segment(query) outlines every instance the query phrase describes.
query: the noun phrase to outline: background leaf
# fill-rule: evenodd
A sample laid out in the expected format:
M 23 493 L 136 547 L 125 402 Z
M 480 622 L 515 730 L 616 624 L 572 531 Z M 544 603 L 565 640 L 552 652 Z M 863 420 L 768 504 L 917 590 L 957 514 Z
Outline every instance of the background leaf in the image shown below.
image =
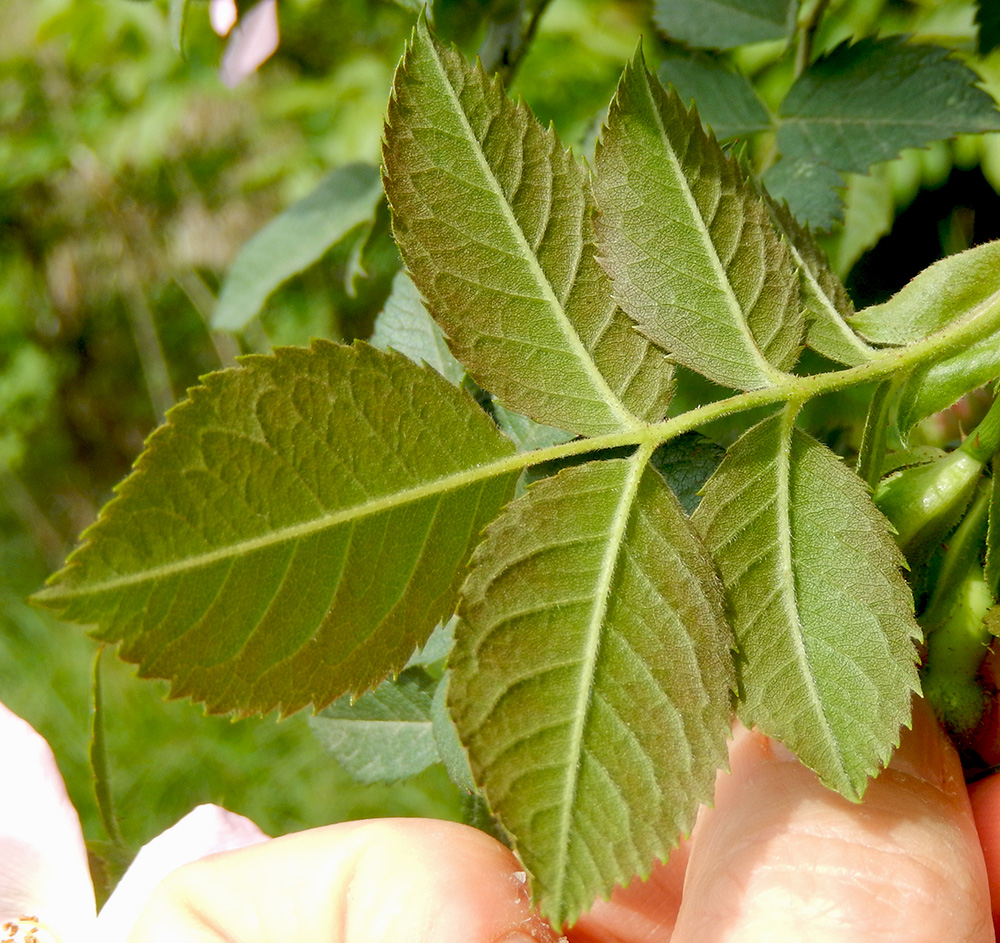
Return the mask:
M 553 132 L 544 130 L 523 104 L 516 105 L 480 69 L 472 70 L 458 52 L 441 48 L 420 23 L 397 74 L 385 132 L 385 187 L 393 210 L 396 237 L 406 265 L 456 354 L 477 382 L 511 409 L 544 423 L 588 435 L 634 427 L 639 421 L 661 419 L 669 399 L 671 370 L 661 353 L 638 335 L 612 301 L 606 277 L 595 260 L 590 231 L 591 204 L 582 168 L 563 150 Z
M 977 51 L 981 56 L 985 56 L 1000 45 L 1000 7 L 992 0 L 978 0 L 976 7 L 976 22 L 978 26 L 977 39 Z
M 657 449 L 652 456 L 651 463 L 664 478 L 686 513 L 691 514 L 700 502 L 700 490 L 715 471 L 725 455 L 725 448 L 696 432 L 688 432 L 672 439 Z
M 626 67 L 596 153 L 596 191 L 601 214 L 598 221 L 604 264 L 612 276 L 615 298 L 643 332 L 679 362 L 724 386 L 750 390 L 778 383 L 797 360 L 804 324 L 799 306 L 797 275 L 787 246 L 778 239 L 763 204 L 738 167 L 703 130 L 696 114 L 687 112 L 674 91 L 667 92 L 646 70 L 640 55 Z
M 589 463 L 537 483 L 489 528 L 463 592 L 449 685 L 449 704 L 479 784 L 533 880 L 533 891 L 544 914 L 557 926 L 573 921 L 595 898 L 637 873 L 647 874 L 655 858 L 662 858 L 693 823 L 697 805 L 711 798 L 716 768 L 725 763 L 732 686 L 731 639 L 714 570 L 672 493 L 642 455 Z
M 460 384 L 466 370 L 451 354 L 440 328 L 427 311 L 419 292 L 406 272 L 402 271 L 395 276 L 390 295 L 382 312 L 377 316 L 371 338 L 372 345 L 384 350 L 392 349 L 404 354 L 413 361 L 426 363 L 455 385 Z
M 914 640 L 921 634 L 912 614 L 912 597 L 899 569 L 903 562 L 884 518 L 876 511 L 864 484 L 822 445 L 792 427 L 790 409 L 755 425 L 730 449 L 692 518 L 717 563 L 725 586 L 739 654 L 741 720 L 786 743 L 831 788 L 854 800 L 861 798 L 869 778 L 887 761 L 898 738 L 900 725 L 908 722 L 911 692 L 918 689 Z
M 762 179 L 768 191 L 776 201 L 787 203 L 791 212 L 800 222 L 818 230 L 828 230 L 843 217 L 843 198 L 840 192 L 845 186 L 844 178 L 830 165 L 803 159 L 783 157 L 763 174 Z
M 866 38 L 852 44 L 845 42 L 811 64 L 790 89 L 779 107 L 778 148 L 787 160 L 827 164 L 836 171 L 865 173 L 873 163 L 894 158 L 903 148 L 916 147 L 963 132 L 972 133 L 1000 129 L 1000 116 L 990 95 L 973 85 L 979 77 L 961 62 L 948 57 L 948 51 L 940 46 L 910 43 L 899 37 Z
M 342 697 L 308 720 L 313 731 L 323 745 L 353 778 L 362 783 L 393 782 L 415 775 L 440 760 L 431 725 L 431 703 L 437 681 L 421 668 L 408 668 L 397 678 L 384 682 L 352 703 L 351 696 Z
M 988 515 L 988 521 L 984 573 L 988 588 L 994 600 L 1000 598 L 1000 463 L 995 456 L 992 463 L 993 473 L 990 484 L 990 501 Z
M 743 137 L 773 128 L 773 118 L 746 76 L 729 68 L 717 59 L 700 52 L 695 52 L 685 56 L 670 56 L 661 63 L 656 74 L 664 85 L 673 85 L 680 99 L 686 103 L 694 101 L 702 121 L 720 140 L 735 137 Z
M 260 311 L 270 294 L 289 278 L 319 260 L 325 252 L 355 228 L 371 220 L 382 192 L 377 169 L 370 165 L 357 163 L 339 168 L 328 174 L 315 189 L 275 218 L 243 245 L 231 266 L 223 283 L 212 319 L 213 326 L 218 330 L 239 331 Z
M 360 693 L 402 666 L 440 620 L 452 614 L 464 565 L 481 530 L 511 494 L 516 474 L 492 466 L 514 450 L 471 399 L 432 371 L 363 344 L 349 348 L 317 340 L 312 348 L 282 348 L 273 355 L 247 357 L 240 367 L 210 375 L 151 438 L 135 469 L 64 567 L 36 598 L 70 620 L 98 624 L 97 638 L 121 643 L 121 656 L 140 665 L 140 675 L 171 679 L 173 696 L 193 696 L 214 711 L 265 712 L 279 706 L 286 714 L 311 702 L 320 708 L 345 693 Z
M 693 46 L 724 49 L 751 43 L 784 38 L 791 33 L 798 4 L 796 0 L 654 0 L 654 20 L 658 28 L 673 39 Z

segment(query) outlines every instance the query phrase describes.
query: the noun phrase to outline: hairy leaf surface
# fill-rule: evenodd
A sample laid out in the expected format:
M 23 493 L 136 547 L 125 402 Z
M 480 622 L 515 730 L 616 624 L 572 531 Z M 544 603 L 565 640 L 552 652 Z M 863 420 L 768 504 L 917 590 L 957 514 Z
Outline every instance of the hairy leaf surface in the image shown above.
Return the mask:
M 693 823 L 697 804 L 711 799 L 716 768 L 724 764 L 732 684 L 731 636 L 723 615 L 721 591 L 712 564 L 671 492 L 643 455 L 586 464 L 537 483 L 489 528 L 463 592 L 449 687 L 449 703 L 478 782 L 533 879 L 534 892 L 544 913 L 558 926 L 575 919 L 594 899 L 662 858 Z
M 702 120 L 720 140 L 740 136 L 745 137 L 754 133 L 772 128 L 773 119 L 746 76 L 727 67 L 718 60 L 702 53 L 694 53 L 685 57 L 678 56 L 667 58 L 660 66 L 657 73 L 661 83 L 673 85 L 682 101 L 686 103 L 694 101 Z
M 351 164 L 333 171 L 325 177 L 315 189 L 271 221 L 242 246 L 226 276 L 212 320 L 213 328 L 239 332 L 260 311 L 269 296 L 286 280 L 316 262 L 324 253 L 356 227 L 372 219 L 382 192 L 377 169 L 367 164 Z
M 288 713 L 311 702 L 320 708 L 345 693 L 359 693 L 402 667 L 439 621 L 452 614 L 465 563 L 482 529 L 512 493 L 516 473 L 503 470 L 503 459 L 514 450 L 471 399 L 431 370 L 362 344 L 350 348 L 317 340 L 312 348 L 281 348 L 274 355 L 245 357 L 240 367 L 210 375 L 153 435 L 137 466 L 66 564 L 37 598 L 69 620 L 96 624 L 99 639 L 121 643 L 121 656 L 140 665 L 141 675 L 171 679 L 173 694 L 203 700 L 212 711 L 265 712 L 277 707 Z
M 845 42 L 813 63 L 793 85 L 779 107 L 778 147 L 785 158 L 827 164 L 837 171 L 863 173 L 874 163 L 894 158 L 903 148 L 916 147 L 960 133 L 975 133 L 1000 129 L 1000 116 L 990 95 L 973 85 L 979 77 L 940 46 L 910 43 L 899 37 L 866 38 L 852 44 Z
M 421 668 L 408 668 L 397 679 L 388 680 L 353 702 L 349 695 L 339 699 L 308 721 L 319 742 L 354 779 L 361 783 L 393 782 L 415 775 L 440 760 L 432 728 L 431 705 L 437 681 Z
M 959 319 L 979 317 L 986 306 L 1000 304 L 1000 239 L 944 258 L 925 269 L 886 302 L 866 308 L 851 318 L 850 325 L 873 343 L 901 345 L 920 340 Z
M 671 368 L 661 352 L 635 332 L 611 299 L 607 277 L 596 261 L 591 232 L 592 206 L 583 170 L 552 133 L 543 129 L 524 105 L 509 101 L 498 81 L 469 66 L 458 52 L 442 48 L 420 23 L 397 72 L 385 130 L 385 186 L 393 211 L 396 237 L 406 265 L 457 356 L 473 377 L 509 408 L 544 423 L 587 436 L 635 427 L 640 421 L 662 419 L 671 391 Z
M 654 0 L 654 20 L 658 28 L 672 38 L 692 46 L 725 49 L 746 44 L 782 38 L 790 34 L 793 27 L 797 0 Z
M 729 451 L 692 518 L 718 565 L 725 586 L 737 644 L 742 698 L 740 718 L 784 742 L 832 788 L 854 801 L 862 796 L 868 780 L 889 757 L 909 714 L 911 691 L 918 689 L 914 641 L 921 634 L 913 617 L 911 594 L 900 572 L 903 558 L 862 482 L 826 448 L 793 427 L 790 409 L 753 427 Z
M 832 360 L 852 367 L 870 360 L 874 352 L 855 332 L 846 321 L 854 312 L 853 305 L 842 282 L 832 270 L 825 256 L 807 230 L 793 216 L 787 205 L 768 200 L 774 224 L 789 243 L 800 274 L 800 297 L 807 314 L 806 342 L 813 349 Z
M 645 68 L 640 54 L 625 70 L 597 150 L 595 187 L 601 212 L 599 224 L 604 264 L 612 276 L 616 299 L 648 338 L 665 348 L 674 359 L 724 386 L 748 390 L 781 382 L 798 357 L 804 325 L 798 302 L 797 275 L 788 246 L 779 240 L 764 205 L 738 167 L 703 130 L 696 112 L 687 112 L 674 91 L 667 92 Z

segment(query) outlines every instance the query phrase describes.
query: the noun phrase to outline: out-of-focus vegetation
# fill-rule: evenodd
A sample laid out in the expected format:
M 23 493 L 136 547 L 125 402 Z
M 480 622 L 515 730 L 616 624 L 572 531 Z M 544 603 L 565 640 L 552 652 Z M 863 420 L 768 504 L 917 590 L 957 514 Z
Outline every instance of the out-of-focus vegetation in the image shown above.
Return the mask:
M 183 57 L 173 47 L 165 4 L 132 0 L 0 0 L 0 495 L 0 699 L 35 725 L 53 744 L 90 838 L 102 838 L 87 760 L 93 643 L 22 602 L 62 560 L 140 451 L 146 435 L 198 376 L 246 352 L 320 336 L 340 339 L 367 336 L 399 261 L 387 240 L 366 254 L 367 271 L 359 270 L 356 246 L 341 246 L 281 289 L 240 339 L 213 333 L 208 325 L 220 281 L 240 246 L 273 215 L 310 190 L 325 172 L 355 160 L 376 162 L 392 73 L 416 11 L 385 0 L 282 0 L 280 50 L 258 75 L 231 91 L 216 76 L 223 42 L 210 31 L 205 3 L 190 5 Z M 231 722 L 164 699 L 165 686 L 137 681 L 113 658 L 104 658 L 112 790 L 127 839 L 138 844 L 201 801 L 221 801 L 275 833 L 369 813 L 458 815 L 458 798 L 443 773 L 427 773 L 406 787 L 357 787 L 325 757 L 302 719 Z M 912 153 L 849 181 L 846 222 L 827 239 L 831 257 L 862 303 L 879 300 L 939 255 L 1000 234 L 995 188 L 1000 181 L 1000 149 L 991 139 L 972 138 Z M 564 141 L 590 149 L 599 114 L 642 31 L 653 63 L 663 51 L 650 29 L 650 9 L 640 0 L 552 0 L 513 84 L 543 120 L 554 122 Z M 975 32 L 969 3 L 845 0 L 838 21 L 846 36 L 877 23 L 972 50 Z M 479 0 L 438 2 L 441 30 L 473 51 L 482 37 L 464 28 Z M 788 63 L 773 63 L 764 44 L 738 56 L 759 58 L 758 87 L 763 95 L 787 73 Z M 866 256 L 908 206 L 905 243 L 891 237 Z M 1000 74 L 997 52 L 978 64 L 987 78 Z

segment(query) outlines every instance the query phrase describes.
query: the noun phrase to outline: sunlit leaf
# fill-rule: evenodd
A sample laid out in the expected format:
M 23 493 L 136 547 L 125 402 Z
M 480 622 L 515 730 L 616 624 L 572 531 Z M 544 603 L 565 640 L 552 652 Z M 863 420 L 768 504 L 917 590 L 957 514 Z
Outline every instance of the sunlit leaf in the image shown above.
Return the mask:
M 418 362 L 425 362 L 457 386 L 464 375 L 464 367 L 451 355 L 440 328 L 427 311 L 416 287 L 406 272 L 399 272 L 394 279 L 390 295 L 382 311 L 376 319 L 371 339 L 372 345 L 384 350 L 393 349 Z
M 350 696 L 342 697 L 308 720 L 312 730 L 324 747 L 355 780 L 362 783 L 393 782 L 415 775 L 440 760 L 432 730 L 431 703 L 437 681 L 420 668 L 409 668 L 396 679 L 388 680 L 353 702 Z
M 792 410 L 786 410 L 752 428 L 730 449 L 692 518 L 718 565 L 725 587 L 738 648 L 742 699 L 739 711 L 744 722 L 786 743 L 829 786 L 852 800 L 860 799 L 870 778 L 887 759 L 898 740 L 900 724 L 908 722 L 911 691 L 917 688 L 915 639 L 921 634 L 912 614 L 912 597 L 899 569 L 904 560 L 864 485 L 830 451 L 792 426 Z
M 514 451 L 472 399 L 429 369 L 363 344 L 351 348 L 318 341 L 310 348 L 283 348 L 208 377 L 150 438 L 146 451 L 66 565 L 36 599 L 69 620 L 96 624 L 96 637 L 121 644 L 122 657 L 139 665 L 141 675 L 171 679 L 173 694 L 203 700 L 212 711 L 265 712 L 277 707 L 288 713 L 310 702 L 320 708 L 345 693 L 360 693 L 401 668 L 438 622 L 452 614 L 463 569 L 481 530 L 511 494 L 516 474 L 504 470 L 503 459 Z
M 711 563 L 664 480 L 639 455 L 577 466 L 536 484 L 489 528 L 463 592 L 449 684 L 449 703 L 477 780 L 529 873 L 540 908 L 558 926 L 575 919 L 594 898 L 636 874 L 647 874 L 655 858 L 662 858 L 692 824 L 698 803 L 711 798 L 716 768 L 724 764 L 732 682 L 731 637 L 723 615 L 721 592 Z
M 613 278 L 615 297 L 644 334 L 668 351 L 674 359 L 724 386 L 750 390 L 782 382 L 798 357 L 804 325 L 798 301 L 797 274 L 787 245 L 778 239 L 764 205 L 739 168 L 704 131 L 696 115 L 685 110 L 675 92 L 667 92 L 646 70 L 640 54 L 625 70 L 596 153 L 596 190 L 601 213 L 599 225 L 604 263 Z
M 385 186 L 393 210 L 396 235 L 404 261 L 455 354 L 476 380 L 509 408 L 546 424 L 588 435 L 635 427 L 639 421 L 661 419 L 669 399 L 671 370 L 662 353 L 637 334 L 611 299 L 607 278 L 596 261 L 591 238 L 591 205 L 583 170 L 522 104 L 515 105 L 480 69 L 472 69 L 456 51 L 442 48 L 420 23 L 397 73 L 385 131 Z
M 773 121 L 770 114 L 746 76 L 727 67 L 716 59 L 702 53 L 694 53 L 686 57 L 676 56 L 665 59 L 658 69 L 658 76 L 663 85 L 672 84 L 685 104 L 694 101 L 702 120 L 720 140 L 735 137 L 745 137 L 756 132 L 771 129 Z
M 242 247 L 227 273 L 212 320 L 213 327 L 220 330 L 239 331 L 261 310 L 269 296 L 285 281 L 319 260 L 325 252 L 359 226 L 371 220 L 382 192 L 377 169 L 368 164 L 351 164 L 333 171 L 311 192 L 271 221 Z
M 916 147 L 960 133 L 974 133 L 1000 129 L 1000 115 L 991 96 L 974 85 L 979 76 L 938 45 L 910 43 L 901 37 L 866 38 L 854 43 L 844 43 L 811 64 L 790 89 L 779 107 L 778 147 L 784 158 L 826 164 L 840 172 L 866 173 L 871 164 L 892 159 L 904 148 Z
M 784 38 L 792 32 L 798 0 L 654 0 L 654 20 L 659 29 L 672 38 L 692 46 L 725 49 L 746 44 Z

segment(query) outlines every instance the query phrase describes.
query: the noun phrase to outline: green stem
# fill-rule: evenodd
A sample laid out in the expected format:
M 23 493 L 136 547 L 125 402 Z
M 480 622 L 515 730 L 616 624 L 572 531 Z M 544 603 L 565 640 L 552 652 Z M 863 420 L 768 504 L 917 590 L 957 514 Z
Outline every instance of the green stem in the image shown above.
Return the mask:
M 996 397 L 988 412 L 972 434 L 965 439 L 960 448 L 970 456 L 985 464 L 1000 450 L 1000 397 Z
M 797 29 L 798 41 L 795 59 L 794 74 L 797 79 L 808 67 L 812 58 L 813 41 L 818 27 L 826 8 L 829 4 L 829 0 L 818 0 L 810 12 Z

